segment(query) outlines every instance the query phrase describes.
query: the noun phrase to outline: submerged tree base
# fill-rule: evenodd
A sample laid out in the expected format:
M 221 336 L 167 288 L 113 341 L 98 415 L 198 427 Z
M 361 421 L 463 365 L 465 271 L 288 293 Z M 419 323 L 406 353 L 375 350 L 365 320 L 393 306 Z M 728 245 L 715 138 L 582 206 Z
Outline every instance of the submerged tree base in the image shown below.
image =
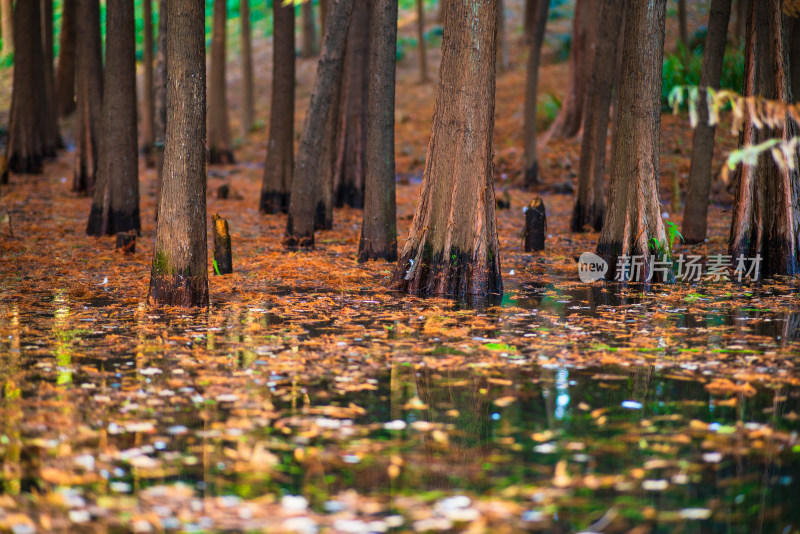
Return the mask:
M 94 236 L 98 237 L 106 235 L 114 235 L 121 232 L 132 232 L 139 236 L 141 227 L 140 218 L 140 214 L 138 209 L 133 213 L 125 213 L 114 210 L 109 210 L 106 216 L 102 207 L 94 204 L 91 207 L 89 219 L 87 225 L 86 234 L 90 236 Z
M 176 275 L 155 275 L 151 276 L 148 301 L 152 305 L 180 306 L 187 307 L 208 307 L 209 301 L 208 278 Z
M 288 213 L 290 197 L 288 193 L 273 191 L 269 192 L 262 192 L 259 205 L 259 208 L 262 213 L 269 214 L 273 214 Z
M 453 248 L 447 256 L 440 252 L 435 255 L 431 253 L 420 254 L 418 250 L 413 249 L 401 256 L 398 266 L 405 266 L 406 270 L 396 268 L 391 288 L 416 295 L 459 297 L 470 295 L 478 295 L 503 294 L 502 282 L 499 272 L 499 266 L 495 265 L 496 258 L 491 257 L 482 259 Z

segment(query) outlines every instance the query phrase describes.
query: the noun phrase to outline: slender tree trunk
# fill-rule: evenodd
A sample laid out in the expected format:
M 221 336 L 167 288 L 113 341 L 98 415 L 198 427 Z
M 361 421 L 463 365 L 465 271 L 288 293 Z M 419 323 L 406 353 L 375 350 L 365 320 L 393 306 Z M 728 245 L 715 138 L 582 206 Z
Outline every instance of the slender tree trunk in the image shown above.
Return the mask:
M 305 58 L 313 57 L 316 53 L 316 33 L 313 7 L 313 3 L 310 1 L 301 4 L 302 41 L 301 52 L 301 56 Z
M 328 12 L 328 4 L 327 0 L 319 0 L 320 20 L 320 31 L 321 39 L 323 39 L 326 27 L 327 18 Z
M 792 17 L 787 20 L 789 41 L 789 70 L 791 78 L 790 83 L 790 87 L 792 98 L 792 102 L 796 103 L 800 102 L 800 17 Z
M 686 0 L 677 0 L 677 11 L 679 26 L 679 42 L 683 49 L 682 54 L 684 60 L 684 64 L 688 64 L 689 56 L 689 39 L 688 32 L 687 11 Z
M 295 91 L 295 14 L 293 5 L 284 6 L 279 2 L 273 3 L 273 77 L 272 84 L 269 139 L 260 200 L 260 210 L 265 213 L 287 213 L 289 208 L 289 193 L 291 189 L 293 170 L 293 159 Z
M 714 145 L 715 127 L 708 125 L 708 110 L 706 104 L 706 86 L 719 90 L 727 39 L 727 32 L 731 11 L 731 0 L 712 0 L 709 17 L 700 82 L 700 96 L 698 100 L 699 121 L 694 131 L 688 189 L 684 211 L 682 233 L 685 243 L 702 243 L 706 237 L 709 194 L 712 177 L 712 162 Z
M 497 3 L 480 0 L 448 0 L 445 16 L 441 66 L 431 135 L 420 197 L 409 234 L 393 276 L 392 286 L 406 292 L 432 295 L 485 296 L 502 292 L 498 241 L 496 229 L 493 181 L 493 149 Z
M 530 39 L 526 77 L 523 132 L 524 138 L 524 166 L 522 179 L 525 189 L 539 183 L 538 159 L 537 155 L 536 124 L 538 88 L 539 71 L 541 52 L 549 9 L 549 0 L 528 0 L 535 3 L 535 7 L 530 7 L 530 12 L 534 13 L 534 22 Z
M 167 0 L 167 67 L 169 80 L 184 80 L 182 84 L 168 83 L 167 93 L 168 110 L 164 177 L 150 282 L 149 301 L 156 305 L 207 306 L 209 302 L 207 265 L 206 162 L 205 132 L 206 126 L 206 99 L 204 0 Z
M 524 16 L 523 26 L 525 41 L 530 44 L 536 25 L 536 17 L 538 6 L 540 2 L 537 0 L 525 0 L 524 11 L 523 18 Z
M 5 57 L 14 53 L 14 26 L 13 19 L 14 17 L 12 0 L 0 0 L 0 18 L 2 21 L 2 39 L 3 41 L 2 52 L 0 52 L 0 56 Z
M 329 230 L 333 228 L 333 213 L 336 202 L 337 180 L 342 177 L 338 170 L 341 165 L 339 158 L 338 143 L 340 136 L 340 110 L 346 106 L 342 96 L 343 90 L 342 86 L 345 85 L 347 44 L 345 44 L 345 57 L 343 61 L 344 72 L 338 84 L 334 86 L 331 98 L 332 103 L 324 131 L 319 159 L 320 171 L 319 181 L 321 185 L 316 203 L 315 230 Z
M 736 37 L 735 41 L 737 46 L 741 46 L 745 41 L 747 26 L 747 20 L 750 9 L 751 0 L 736 0 Z
M 77 0 L 64 0 L 62 7 L 60 42 L 58 60 L 55 83 L 56 87 L 56 106 L 60 117 L 64 117 L 73 113 L 76 109 L 75 90 L 75 64 Z
M 359 262 L 382 258 L 388 261 L 397 261 L 397 246 L 394 127 L 396 60 L 396 50 L 398 7 L 396 0 L 372 0 L 372 11 L 370 25 L 371 50 L 368 70 L 370 74 L 367 95 L 365 198 L 361 236 L 359 246 Z
M 7 154 L 8 169 L 12 172 L 22 174 L 42 172 L 43 158 L 55 156 L 56 147 L 48 131 L 48 105 L 46 98 L 44 68 L 45 64 L 42 46 L 41 21 L 41 5 L 39 1 L 19 1 L 14 12 L 15 44 L 15 67 L 11 108 L 9 120 Z
M 615 61 L 624 12 L 614 0 L 601 0 L 596 42 L 591 59 L 591 73 L 588 80 L 583 118 L 583 134 L 578 175 L 578 188 L 571 223 L 571 231 L 576 232 L 583 232 L 588 226 L 599 232 L 602 227 L 605 211 L 605 190 L 604 183 L 607 133 L 614 83 Z
M 55 84 L 54 55 L 53 0 L 41 0 L 42 10 L 42 40 L 44 63 L 45 101 L 47 108 L 47 127 L 48 143 L 60 148 L 64 146 L 59 133 L 58 114 L 56 107 Z
M 292 184 L 288 222 L 284 244 L 288 248 L 313 248 L 316 206 L 320 181 L 320 157 L 325 128 L 332 107 L 335 88 L 341 82 L 345 41 L 355 0 L 330 0 L 331 6 L 325 35 L 317 69 L 317 76 L 306 116 L 296 159 L 295 174 Z
M 142 151 L 145 156 L 145 161 L 148 167 L 156 166 L 153 155 L 154 135 L 154 122 L 155 118 L 153 86 L 153 55 L 154 43 L 152 17 L 152 0 L 143 0 L 144 49 L 143 54 L 143 86 L 142 109 Z
M 87 193 L 93 191 L 96 182 L 100 150 L 103 109 L 103 73 L 100 28 L 100 13 L 99 0 L 76 0 L 76 78 L 77 86 L 76 147 L 73 180 L 73 191 Z
M 138 235 L 141 229 L 139 205 L 136 80 L 135 65 L 135 18 L 133 0 L 106 0 L 106 65 L 104 81 L 103 110 L 103 141 L 100 157 L 99 171 L 86 233 L 94 236 L 111 235 L 121 232 L 135 231 Z
M 234 156 L 232 148 L 226 91 L 226 23 L 227 19 L 226 6 L 226 0 L 214 0 L 212 50 L 208 108 L 208 138 L 209 164 L 234 164 Z
M 243 86 L 242 103 L 242 128 L 245 135 L 249 133 L 253 128 L 254 106 L 254 84 L 252 54 L 250 22 L 250 15 L 249 0 L 240 0 L 240 13 L 241 31 L 240 35 L 241 43 L 242 67 L 242 82 Z
M 428 81 L 427 66 L 427 58 L 425 38 L 425 17 L 423 0 L 417 0 L 417 14 L 418 22 L 417 27 L 420 69 L 420 83 L 425 83 Z
M 156 191 L 156 219 L 157 219 L 160 206 L 161 194 L 160 194 L 163 181 L 163 169 L 166 132 L 167 108 L 167 65 L 166 61 L 167 35 L 167 0 L 160 0 L 159 8 L 157 48 L 154 76 L 154 151 L 157 176 Z
M 729 251 L 735 266 L 741 256 L 746 260 L 761 255 L 760 276 L 778 275 L 796 275 L 800 270 L 800 173 L 796 151 L 792 156 L 794 161 L 782 168 L 777 166 L 769 154 L 762 155 L 756 165 L 744 165 L 739 169 L 738 183 L 731 230 Z M 785 17 L 781 11 L 781 0 L 762 0 L 752 3 L 748 20 L 745 68 L 744 96 L 757 96 L 784 103 L 790 102 L 787 42 L 786 38 Z M 786 117 L 786 126 L 777 128 L 757 128 L 750 115 L 746 114 L 739 146 L 752 146 L 774 137 L 786 141 L 798 134 L 798 126 Z
M 659 168 L 661 92 L 666 0 L 649 0 L 626 3 L 626 13 L 620 105 L 615 116 L 617 135 L 612 162 L 608 208 L 596 252 L 609 263 L 608 278 L 615 278 L 620 257 L 641 256 L 643 268 L 637 279 L 636 272 L 629 272 L 625 279 L 644 282 L 653 271 L 653 281 L 669 281 L 672 277 L 670 268 L 665 273 L 655 273 L 650 257 L 652 238 L 666 247 L 666 234 L 661 215 L 658 190 Z
M 369 60 L 369 44 L 370 10 L 371 0 L 355 0 L 355 6 L 347 36 L 343 76 L 338 109 L 338 123 L 335 132 L 335 157 L 334 178 L 336 201 L 336 206 L 340 207 L 346 205 L 359 209 L 363 208 L 364 198 L 367 92 Z
M 496 63 L 497 73 L 507 70 L 509 65 L 508 46 L 505 36 L 505 17 L 504 0 L 498 0 L 497 35 L 497 58 Z

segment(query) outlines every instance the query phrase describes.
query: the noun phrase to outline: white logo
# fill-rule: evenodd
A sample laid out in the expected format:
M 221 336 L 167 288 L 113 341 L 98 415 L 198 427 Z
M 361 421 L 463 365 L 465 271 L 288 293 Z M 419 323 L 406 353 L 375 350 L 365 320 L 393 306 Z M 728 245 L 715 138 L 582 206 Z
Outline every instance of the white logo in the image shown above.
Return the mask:
M 585 283 L 590 283 L 605 278 L 605 275 L 608 271 L 608 264 L 604 259 L 593 253 L 589 252 L 585 252 L 580 255 L 578 266 L 578 272 L 580 280 Z

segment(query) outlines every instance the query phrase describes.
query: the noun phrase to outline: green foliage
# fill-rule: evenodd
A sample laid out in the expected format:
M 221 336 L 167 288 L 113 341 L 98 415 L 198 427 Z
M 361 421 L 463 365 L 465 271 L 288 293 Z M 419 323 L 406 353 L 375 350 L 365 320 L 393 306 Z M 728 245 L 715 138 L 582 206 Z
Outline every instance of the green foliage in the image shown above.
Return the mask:
M 678 229 L 677 224 L 671 221 L 666 221 L 667 237 L 665 242 L 660 241 L 654 237 L 650 238 L 649 243 L 650 252 L 660 258 L 664 257 L 669 258 L 673 258 L 673 250 L 676 236 L 683 242 L 683 238 Z
M 676 87 L 685 86 L 695 86 L 699 85 L 702 66 L 702 47 L 697 47 L 689 56 L 688 62 L 684 62 L 683 56 L 681 52 L 666 55 L 663 64 L 662 103 L 667 104 L 670 95 Z M 720 88 L 740 92 L 742 87 L 744 68 L 744 56 L 742 48 L 730 48 L 725 52 Z
M 558 97 L 551 93 L 547 93 L 539 98 L 537 104 L 537 119 L 541 122 L 543 122 L 545 127 L 554 121 L 557 116 L 561 106 L 561 102 Z

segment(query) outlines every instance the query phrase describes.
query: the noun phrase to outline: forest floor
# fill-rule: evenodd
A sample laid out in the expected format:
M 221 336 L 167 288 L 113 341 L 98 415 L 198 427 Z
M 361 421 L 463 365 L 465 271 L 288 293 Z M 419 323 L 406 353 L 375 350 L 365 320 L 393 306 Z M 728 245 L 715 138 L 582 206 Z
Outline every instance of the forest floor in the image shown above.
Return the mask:
M 544 182 L 539 191 L 523 192 L 511 186 L 521 162 L 521 116 L 524 73 L 518 31 L 512 27 L 512 68 L 498 77 L 496 142 L 498 195 L 507 187 L 513 207 L 498 212 L 504 294 L 499 301 L 477 305 L 400 295 L 385 289 L 394 264 L 355 262 L 362 213 L 346 208 L 335 211 L 335 230 L 318 233 L 316 251 L 287 253 L 280 245 L 287 218 L 257 213 L 267 129 L 239 137 L 235 165 L 208 168 L 208 212 L 228 218 L 233 236 L 234 274 L 210 277 L 211 308 L 200 311 L 149 308 L 146 303 L 154 232 L 155 172 L 141 166 L 143 230 L 134 255 L 115 252 L 113 238 L 86 238 L 84 231 L 91 199 L 70 193 L 72 153 L 65 151 L 38 176 L 16 176 L 0 192 L 0 427 L 0 528 L 20 534 L 48 530 L 338 532 L 753 532 L 799 532 L 800 511 L 795 504 L 800 485 L 800 306 L 797 280 L 779 279 L 741 284 L 712 279 L 641 289 L 578 280 L 576 257 L 595 248 L 598 235 L 568 232 L 573 195 L 561 192 L 574 181 L 579 152 L 578 140 L 555 141 L 541 151 Z M 397 142 L 399 235 L 402 248 L 416 202 L 433 109 L 435 82 L 418 85 L 414 48 L 399 65 Z M 661 166 L 663 211 L 678 224 L 681 213 L 671 210 L 671 185 L 676 174 L 685 189 L 691 134 L 686 116 L 664 115 Z M 707 256 L 725 252 L 730 221 L 730 193 L 721 188 L 711 209 L 708 243 L 676 251 Z M 522 251 L 523 208 L 538 193 L 546 202 L 548 222 L 547 250 L 533 254 Z M 566 85 L 566 63 L 545 63 L 540 94 L 559 94 Z M 298 61 L 298 132 L 314 75 L 314 60 Z M 235 60 L 230 79 L 232 126 L 239 132 Z M 736 141 L 721 131 L 715 169 Z M 256 65 L 269 65 L 270 43 L 257 40 Z M 269 73 L 258 70 L 258 95 L 269 95 Z M 413 32 L 411 15 L 403 14 L 400 35 Z M 268 98 L 258 100 L 258 117 L 266 123 Z M 218 199 L 215 191 L 227 183 L 233 198 Z M 438 51 L 431 47 L 431 77 L 435 79 Z

